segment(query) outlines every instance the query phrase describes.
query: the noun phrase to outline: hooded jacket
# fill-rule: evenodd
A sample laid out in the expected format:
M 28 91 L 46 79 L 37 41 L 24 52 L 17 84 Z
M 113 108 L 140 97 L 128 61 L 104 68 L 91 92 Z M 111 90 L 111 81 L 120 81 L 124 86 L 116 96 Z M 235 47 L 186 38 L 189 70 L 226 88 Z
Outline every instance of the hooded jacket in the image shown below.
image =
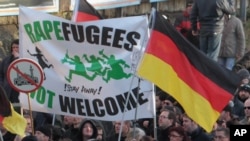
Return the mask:
M 74 140 L 79 141 L 83 141 L 83 137 L 84 138 L 82 134 L 84 134 L 82 132 L 85 124 L 88 123 L 90 123 L 91 124 L 93 129 L 93 133 L 91 137 L 88 139 L 96 139 L 97 135 L 97 130 L 96 125 L 94 121 L 89 119 L 85 119 L 87 120 L 84 120 L 79 128 L 79 132 L 78 132 L 76 137 L 78 137 Z

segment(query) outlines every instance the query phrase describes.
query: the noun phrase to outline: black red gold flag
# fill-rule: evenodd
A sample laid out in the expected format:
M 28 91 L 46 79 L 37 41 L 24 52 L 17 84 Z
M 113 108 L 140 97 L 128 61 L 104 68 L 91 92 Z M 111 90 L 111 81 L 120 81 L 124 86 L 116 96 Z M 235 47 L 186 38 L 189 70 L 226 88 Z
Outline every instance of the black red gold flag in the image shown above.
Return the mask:
M 161 15 L 157 12 L 155 19 L 155 23 L 146 49 L 137 71 L 139 76 L 150 81 L 175 98 L 182 106 L 187 114 L 197 123 L 207 131 L 211 131 L 222 110 L 232 98 L 240 82 L 238 75 L 222 67 L 216 62 L 209 58 L 190 43 Z

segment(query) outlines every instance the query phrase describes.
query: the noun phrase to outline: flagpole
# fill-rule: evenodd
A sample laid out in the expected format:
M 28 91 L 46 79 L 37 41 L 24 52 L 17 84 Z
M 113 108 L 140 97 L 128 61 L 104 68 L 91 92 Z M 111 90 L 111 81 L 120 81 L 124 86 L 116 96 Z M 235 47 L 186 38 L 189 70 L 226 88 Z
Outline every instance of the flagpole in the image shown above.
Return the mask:
M 130 84 L 129 91 L 124 107 L 125 107 L 124 110 L 122 118 L 121 127 L 119 131 L 118 141 L 120 141 L 121 137 L 122 125 L 123 127 L 124 122 L 125 112 L 127 111 L 127 107 L 129 99 L 129 97 L 131 94 L 132 84 L 134 80 L 135 76 L 136 78 L 135 72 L 136 74 L 136 68 L 133 73 L 133 76 Z M 155 10 L 153 7 L 150 18 L 154 17 L 156 17 L 151 15 L 155 15 Z M 143 44 L 141 45 L 140 52 L 141 53 L 143 49 L 145 41 L 145 38 L 143 41 Z M 137 60 L 136 64 L 137 68 L 139 63 L 140 62 L 141 56 L 139 56 L 140 59 L 138 60 Z M 153 21 L 153 26 L 154 24 L 154 19 Z M 139 76 L 138 79 L 140 79 Z
M 30 93 L 28 93 L 28 97 L 29 111 L 31 121 L 32 135 L 34 135 L 34 131 L 33 118 L 31 106 L 30 97 Z
M 156 93 L 155 95 L 155 86 L 153 86 L 153 110 L 154 116 L 153 114 L 154 129 L 154 137 L 156 141 L 157 139 L 157 125 L 156 127 L 157 123 L 156 110 L 155 97 Z M 149 22 L 152 22 L 150 23 L 149 24 L 149 28 L 150 30 L 149 35 L 151 35 L 153 27 L 154 27 L 155 23 L 155 19 L 156 9 L 154 8 L 153 7 L 149 17 Z M 141 53 L 142 51 L 142 46 L 141 48 Z M 138 68 L 138 63 L 137 66 Z M 151 30 L 150 28 L 151 26 Z M 141 57 L 140 59 L 142 59 Z
M 133 129 L 133 138 L 135 138 L 135 130 L 137 117 L 138 103 L 139 94 L 140 88 L 140 83 L 141 79 L 139 77 L 138 82 L 138 86 L 137 90 L 136 103 L 135 114 L 134 118 L 133 127 L 134 131 Z
M 157 125 L 156 127 L 157 123 L 156 110 L 156 106 L 155 102 L 156 100 L 155 96 L 156 96 L 155 90 L 156 90 L 154 85 L 153 90 L 153 105 L 154 115 L 153 119 L 154 125 L 154 137 L 156 141 L 157 139 Z
M 3 136 L 1 130 L 0 131 L 0 137 L 1 141 L 5 141 L 3 139 Z
M 55 125 L 56 115 L 57 114 L 53 114 L 52 125 L 54 126 Z
M 78 6 L 80 2 L 80 0 L 75 0 L 74 10 L 73 11 L 73 15 L 72 13 L 73 17 L 71 19 L 72 21 L 76 21 L 77 16 L 78 15 L 74 13 L 78 13 L 77 12 L 79 8 L 79 6 Z
M 121 137 L 122 127 L 123 127 L 125 114 L 127 111 L 127 107 L 130 95 L 131 95 L 132 84 L 134 80 L 134 78 L 137 76 L 133 75 L 130 85 L 129 90 L 129 92 L 124 106 L 124 110 L 122 118 L 122 120 L 119 132 L 118 141 L 120 141 Z M 135 74 L 135 73 L 136 72 L 132 73 Z

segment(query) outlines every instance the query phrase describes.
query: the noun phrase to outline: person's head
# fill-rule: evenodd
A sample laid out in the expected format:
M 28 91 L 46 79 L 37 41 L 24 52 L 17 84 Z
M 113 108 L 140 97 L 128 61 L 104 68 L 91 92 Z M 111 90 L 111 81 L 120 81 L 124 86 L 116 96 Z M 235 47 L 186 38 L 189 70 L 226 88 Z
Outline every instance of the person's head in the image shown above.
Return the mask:
M 45 126 L 42 126 L 38 127 L 35 131 L 35 135 L 38 141 L 49 141 L 52 137 L 51 138 L 52 134 L 51 128 Z
M 26 129 L 25 130 L 26 134 L 31 134 L 32 132 L 32 121 L 30 117 L 30 115 L 24 115 L 25 120 L 26 118 L 27 124 Z
M 171 127 L 169 131 L 169 137 L 170 141 L 187 141 L 188 139 L 187 133 L 185 131 L 182 126 L 179 126 L 175 127 Z
M 183 114 L 182 117 L 182 122 L 183 128 L 187 133 L 191 133 L 199 127 L 198 124 L 193 121 L 187 114 Z
M 165 101 L 169 95 L 169 94 L 163 91 L 159 91 L 158 93 L 160 101 L 161 101 L 161 107 L 164 108 L 162 107 L 167 106 L 167 103 L 164 103 L 167 101 Z
M 63 123 L 65 126 L 69 126 L 73 125 L 74 117 L 72 116 L 65 115 L 63 118 Z
M 244 68 L 243 68 L 237 71 L 238 76 L 239 75 L 241 82 L 241 84 L 248 84 L 250 82 L 249 77 L 250 79 L 250 74 L 248 70 Z
M 162 106 L 160 98 L 160 94 L 158 93 L 157 92 L 155 99 L 156 110 L 157 109 L 161 109 Z
M 186 6 L 186 11 L 189 15 L 190 14 L 192 9 L 193 3 L 193 1 L 187 1 Z
M 80 131 L 79 136 L 82 137 L 80 138 L 85 140 L 92 139 L 96 139 L 97 135 L 97 129 L 95 124 L 93 120 L 92 120 L 87 119 L 83 121 L 79 129 L 79 133 Z
M 114 124 L 115 132 L 117 135 L 120 131 L 120 128 L 122 131 L 122 135 L 125 136 L 127 135 L 130 130 L 131 126 L 131 121 L 127 120 L 126 121 L 115 121 Z M 123 126 L 121 127 L 122 123 L 123 122 Z
M 30 136 L 26 136 L 20 141 L 38 141 L 37 137 L 36 136 L 28 135 Z
M 131 140 L 139 141 L 142 137 L 146 135 L 145 131 L 143 129 L 136 127 L 131 130 L 129 132 L 125 140 L 126 141 L 133 141 Z
M 250 85 L 248 84 L 244 84 L 240 86 L 238 94 L 239 99 L 244 102 L 244 101 L 250 97 Z
M 82 117 L 73 117 L 73 127 L 75 128 L 79 128 L 79 127 L 81 124 L 84 118 Z
M 159 114 L 158 124 L 160 128 L 165 129 L 169 127 L 174 126 L 176 121 L 176 117 L 174 112 L 167 109 L 162 109 L 160 115 Z
M 230 132 L 228 128 L 217 128 L 214 132 L 214 141 L 230 141 Z
M 244 112 L 246 117 L 249 118 L 250 116 L 250 98 L 248 99 L 244 102 Z
M 104 132 L 102 127 L 100 126 L 96 126 L 97 130 L 97 135 L 96 139 L 99 141 L 102 141 L 104 136 Z
M 154 141 L 154 140 L 151 136 L 145 135 L 146 136 L 142 136 L 142 138 L 138 141 Z
M 174 105 L 176 101 L 172 96 L 168 95 L 167 96 L 163 102 L 162 103 L 162 107 L 167 106 L 174 106 Z
M 20 52 L 19 51 L 19 39 L 16 39 L 11 42 L 11 47 L 10 45 L 11 48 L 11 52 L 16 51 Z
M 229 105 L 225 106 L 220 114 L 219 120 L 222 121 L 228 121 L 232 119 L 233 117 L 232 110 L 232 106 L 228 104 Z

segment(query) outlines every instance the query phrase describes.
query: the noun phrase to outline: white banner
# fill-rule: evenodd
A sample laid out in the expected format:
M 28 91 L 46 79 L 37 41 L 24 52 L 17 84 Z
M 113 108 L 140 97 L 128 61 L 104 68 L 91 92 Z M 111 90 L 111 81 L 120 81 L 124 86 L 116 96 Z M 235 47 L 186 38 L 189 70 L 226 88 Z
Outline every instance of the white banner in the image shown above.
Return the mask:
M 138 16 L 77 23 L 51 15 L 20 6 L 19 24 L 20 30 L 20 52 L 22 57 L 32 59 L 38 62 L 43 69 L 45 78 L 42 87 L 36 91 L 30 94 L 32 110 L 63 115 L 72 115 L 101 120 L 111 121 L 124 119 L 127 120 L 133 119 L 137 110 L 137 118 L 144 118 L 153 117 L 153 103 L 152 84 L 146 81 L 138 79 L 133 73 L 136 65 L 141 46 L 148 38 L 147 30 L 148 22 L 146 16 Z M 26 94 L 20 94 L 21 105 L 28 110 L 28 98 Z M 125 111 L 125 104 L 128 97 L 127 110 Z

